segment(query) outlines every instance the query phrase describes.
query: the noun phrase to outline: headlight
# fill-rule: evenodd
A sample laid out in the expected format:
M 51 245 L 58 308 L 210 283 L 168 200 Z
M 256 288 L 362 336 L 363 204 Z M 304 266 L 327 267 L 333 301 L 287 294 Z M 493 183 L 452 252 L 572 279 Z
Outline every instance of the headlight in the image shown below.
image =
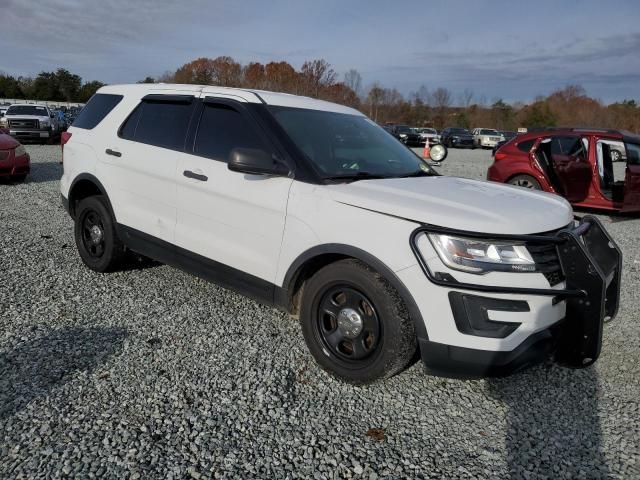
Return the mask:
M 14 153 L 16 157 L 22 156 L 26 154 L 26 150 L 24 146 L 23 145 L 19 145 L 15 150 Z
M 49 125 L 49 121 L 47 120 L 40 120 L 39 123 L 40 127 L 48 127 Z
M 402 138 L 406 138 L 407 136 L 407 134 L 400 133 L 399 136 Z
M 536 265 L 525 245 L 517 242 L 487 241 L 469 238 L 457 237 L 440 234 L 429 234 L 428 236 L 440 259 L 450 268 L 473 273 L 485 273 L 489 271 L 532 272 L 536 271 Z
M 7 124 L 7 119 L 6 117 L 2 117 L 1 119 L 0 117 L 0 126 L 6 126 Z

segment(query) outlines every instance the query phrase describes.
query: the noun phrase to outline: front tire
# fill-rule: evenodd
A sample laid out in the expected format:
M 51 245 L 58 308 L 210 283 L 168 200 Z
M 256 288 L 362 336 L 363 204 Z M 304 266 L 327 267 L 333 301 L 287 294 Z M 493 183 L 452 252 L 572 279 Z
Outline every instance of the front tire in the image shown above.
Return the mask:
M 92 196 L 81 201 L 78 207 L 75 219 L 75 241 L 81 258 L 87 267 L 97 272 L 106 272 L 115 270 L 121 266 L 125 253 L 125 248 L 118 236 L 115 226 L 115 222 L 111 214 L 104 196 Z
M 413 358 L 416 350 L 416 339 L 414 327 L 407 310 L 397 291 L 374 270 L 357 260 L 342 260 L 322 268 L 305 285 L 302 297 L 301 316 L 302 331 L 309 350 L 320 366 L 338 379 L 354 384 L 365 384 L 392 376 L 407 367 Z

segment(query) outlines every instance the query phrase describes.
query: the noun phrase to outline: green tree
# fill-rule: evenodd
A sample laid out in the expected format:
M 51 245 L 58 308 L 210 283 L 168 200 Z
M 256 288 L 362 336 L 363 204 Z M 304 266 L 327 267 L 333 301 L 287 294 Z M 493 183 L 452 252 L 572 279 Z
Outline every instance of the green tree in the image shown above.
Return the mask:
M 17 79 L 11 76 L 3 74 L 0 74 L 0 98 L 24 98 L 20 85 Z
M 85 103 L 93 96 L 98 89 L 105 85 L 105 84 L 99 81 L 92 81 L 86 83 L 82 85 L 78 94 L 77 98 L 76 98 L 78 102 Z
M 60 68 L 55 73 L 55 79 L 59 93 L 59 99 L 69 102 L 77 100 L 82 83 L 82 80 L 80 76 L 73 74 L 66 69 Z
M 524 112 L 523 123 L 527 128 L 535 128 L 552 127 L 556 126 L 556 119 L 548 104 L 544 101 L 538 101 L 526 108 Z

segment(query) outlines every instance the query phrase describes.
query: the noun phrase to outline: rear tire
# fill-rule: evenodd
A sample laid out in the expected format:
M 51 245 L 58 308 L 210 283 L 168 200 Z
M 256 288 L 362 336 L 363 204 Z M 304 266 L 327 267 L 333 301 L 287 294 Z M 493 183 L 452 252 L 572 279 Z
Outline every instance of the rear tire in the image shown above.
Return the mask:
M 508 182 L 509 184 L 526 188 L 534 190 L 542 190 L 540 183 L 533 177 L 529 175 L 521 174 L 523 175 L 517 175 L 511 178 Z
M 75 219 L 75 241 L 81 258 L 87 267 L 97 272 L 106 272 L 115 270 L 121 266 L 125 253 L 125 248 L 117 234 L 115 222 L 108 207 L 107 200 L 102 196 L 93 196 L 80 201 Z
M 300 315 L 303 335 L 311 354 L 322 368 L 340 380 L 354 384 L 365 384 L 392 376 L 407 367 L 414 357 L 416 350 L 416 337 L 413 323 L 403 302 L 396 290 L 378 273 L 360 261 L 350 259 L 338 261 L 319 270 L 304 286 Z
M 17 183 L 21 183 L 25 181 L 27 176 L 27 174 L 19 174 L 21 175 L 16 175 L 12 177 L 12 180 Z

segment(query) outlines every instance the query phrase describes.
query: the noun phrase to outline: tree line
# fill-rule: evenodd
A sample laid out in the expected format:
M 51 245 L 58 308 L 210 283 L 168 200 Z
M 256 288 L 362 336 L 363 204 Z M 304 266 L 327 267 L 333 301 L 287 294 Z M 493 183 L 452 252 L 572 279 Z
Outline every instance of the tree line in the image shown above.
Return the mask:
M 342 104 L 358 109 L 379 123 L 401 123 L 413 126 L 427 126 L 439 129 L 450 126 L 471 128 L 480 127 L 514 130 L 520 127 L 531 128 L 561 126 L 586 126 L 623 129 L 640 133 L 640 108 L 634 100 L 624 100 L 608 105 L 588 95 L 582 86 L 571 85 L 553 92 L 547 96 L 540 96 L 530 103 L 517 102 L 509 104 L 500 99 L 489 101 L 467 88 L 456 97 L 448 88 L 438 87 L 431 90 L 424 86 L 406 96 L 394 88 L 387 88 L 376 82 L 365 89 L 359 72 L 353 68 L 340 76 L 325 59 L 307 60 L 298 70 L 286 61 L 264 63 L 252 62 L 244 65 L 228 56 L 214 58 L 198 58 L 158 77 L 147 77 L 138 83 L 189 83 L 269 90 L 309 96 Z M 35 77 L 14 77 L 0 73 L 0 98 L 25 98 L 44 100 L 86 102 L 104 83 L 97 81 L 83 82 L 80 76 L 61 68 L 53 72 L 42 72 Z
M 41 72 L 35 78 L 23 76 L 15 77 L 0 73 L 0 98 L 21 99 L 74 102 L 84 103 L 101 87 L 106 84 L 99 81 L 91 81 L 83 83 L 80 76 L 72 73 L 65 69 L 60 68 L 53 72 Z

